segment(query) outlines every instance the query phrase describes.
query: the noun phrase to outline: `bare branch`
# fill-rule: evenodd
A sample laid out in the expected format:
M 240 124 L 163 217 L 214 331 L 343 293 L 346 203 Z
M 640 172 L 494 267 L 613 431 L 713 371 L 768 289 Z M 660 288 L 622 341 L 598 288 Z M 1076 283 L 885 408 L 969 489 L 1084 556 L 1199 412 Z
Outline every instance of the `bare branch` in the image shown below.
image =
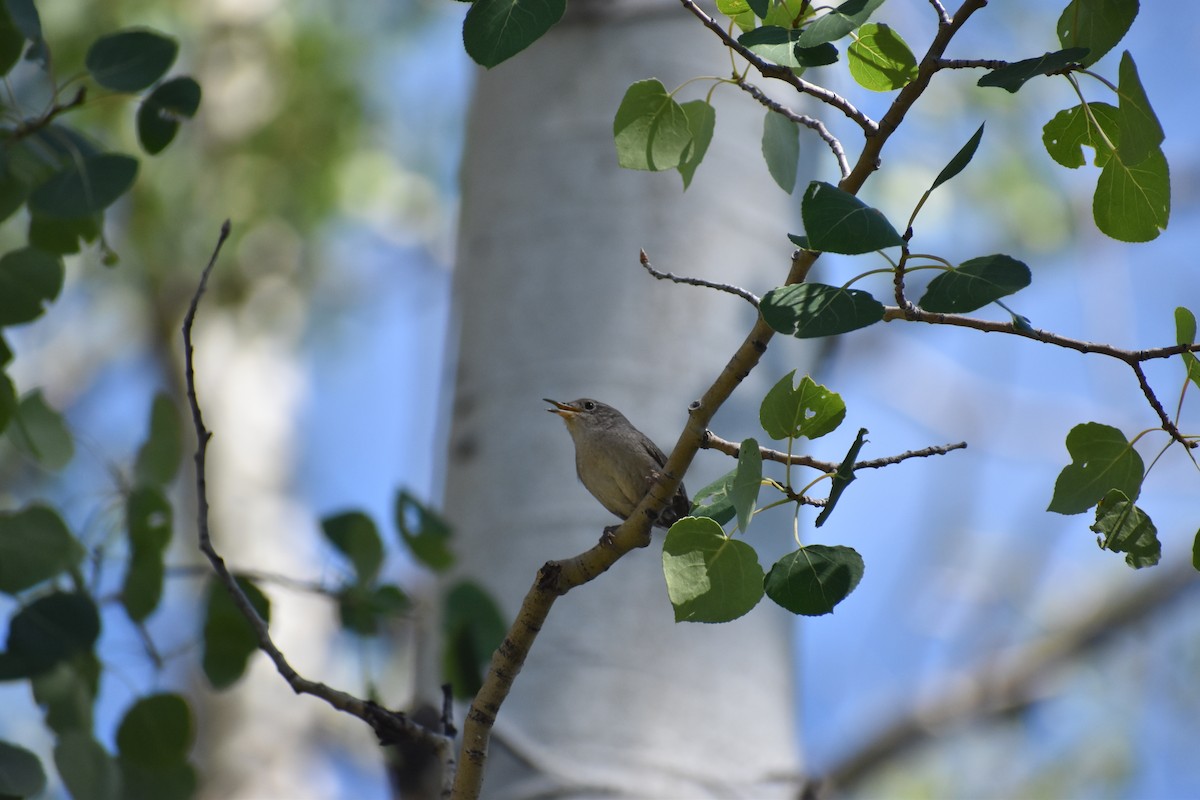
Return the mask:
M 680 0 L 683 6 L 718 36 L 725 45 L 736 52 L 758 70 L 764 77 L 777 79 L 787 83 L 797 90 L 839 110 L 862 128 L 867 135 L 873 134 L 878 128 L 877 123 L 858 109 L 845 98 L 835 92 L 801 79 L 789 68 L 764 60 L 740 43 L 715 20 L 701 9 L 693 0 Z
M 994 70 L 1008 66 L 1010 62 L 1003 60 L 977 59 L 938 59 L 936 63 L 937 69 L 973 69 L 977 68 Z
M 891 456 L 857 462 L 853 466 L 853 470 L 882 468 L 913 458 L 920 458 L 947 454 L 952 451 L 967 448 L 966 441 L 938 446 L 932 446 Z M 837 471 L 841 465 L 837 462 L 824 461 L 800 454 L 789 454 L 759 446 L 762 459 L 779 463 L 812 468 L 828 474 Z M 705 449 L 713 449 L 735 458 L 740 455 L 740 444 L 723 439 L 710 431 L 706 431 L 701 447 Z
M 797 113 L 770 98 L 758 88 L 739 77 L 735 80 L 736 84 L 763 105 L 793 121 L 814 130 L 822 140 L 826 142 L 837 161 L 842 178 L 847 177 L 851 171 L 849 163 L 841 143 L 820 120 Z
M 939 22 L 939 26 L 948 26 L 952 21 L 951 17 L 939 0 L 928 0 L 938 16 Z
M 197 502 L 197 521 L 199 548 L 209 560 L 217 578 L 229 593 L 235 605 L 254 631 L 259 647 L 271 660 L 280 674 L 297 694 L 308 694 L 323 700 L 336 709 L 360 718 L 370 725 L 383 745 L 417 744 L 436 753 L 444 766 L 443 795 L 448 797 L 455 759 L 451 738 L 431 731 L 415 723 L 402 713 L 390 711 L 372 702 L 362 700 L 347 693 L 300 676 L 273 642 L 266 623 L 259 615 L 213 544 L 210 531 L 206 471 L 206 453 L 212 434 L 206 427 L 195 389 L 194 352 L 192 333 L 198 306 L 222 247 L 230 235 L 231 226 L 228 219 L 222 226 L 219 238 L 190 302 L 183 323 L 186 392 L 197 440 L 197 448 L 194 455 Z
M 744 299 L 757 309 L 760 303 L 760 298 L 751 292 L 735 285 L 717 283 L 697 278 L 681 277 L 668 272 L 664 273 L 657 270 L 650 264 L 648 257 L 644 250 L 640 250 L 640 262 L 650 275 L 660 280 L 668 280 L 676 283 L 709 288 L 735 295 Z

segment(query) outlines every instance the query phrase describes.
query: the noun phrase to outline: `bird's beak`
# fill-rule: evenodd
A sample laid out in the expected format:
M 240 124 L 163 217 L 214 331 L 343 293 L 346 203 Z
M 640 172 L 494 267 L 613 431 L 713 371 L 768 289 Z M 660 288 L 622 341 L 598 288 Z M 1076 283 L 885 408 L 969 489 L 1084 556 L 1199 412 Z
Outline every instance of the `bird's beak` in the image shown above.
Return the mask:
M 565 420 L 569 420 L 574 416 L 579 413 L 578 409 L 569 404 L 547 398 L 543 398 L 545 402 L 549 403 L 555 407 L 547 409 L 550 413 L 554 413 L 560 416 Z

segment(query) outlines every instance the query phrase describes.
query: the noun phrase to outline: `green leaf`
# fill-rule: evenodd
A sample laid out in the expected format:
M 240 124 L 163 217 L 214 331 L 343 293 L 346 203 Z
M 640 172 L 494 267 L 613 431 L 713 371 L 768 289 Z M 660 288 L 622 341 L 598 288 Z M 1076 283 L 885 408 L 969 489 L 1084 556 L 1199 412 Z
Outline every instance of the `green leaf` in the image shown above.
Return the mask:
M 799 153 L 799 126 L 789 118 L 770 110 L 765 115 L 761 147 L 763 156 L 773 179 L 788 195 L 793 192 L 796 184 Z
M 34 700 L 45 711 L 45 725 L 59 737 L 74 730 L 91 734 L 94 727 L 93 718 L 93 706 L 98 690 L 101 667 L 94 653 L 80 653 L 31 678 L 30 683 Z
M 764 319 L 774 330 L 800 338 L 811 338 L 840 334 L 868 326 L 881 320 L 884 315 L 884 306 L 868 293 L 863 291 L 812 283 L 803 283 L 773 289 L 762 298 L 760 310 Z
M 137 113 L 137 127 L 139 142 L 147 153 L 153 155 L 165 149 L 175 137 L 183 119 L 191 119 L 198 109 L 201 98 L 201 86 L 191 77 L 178 77 L 160 84 L 142 101 Z
M 85 64 L 92 77 L 101 85 L 116 92 L 135 92 L 147 88 L 161 78 L 173 64 L 178 52 L 177 42 L 157 32 L 145 29 L 135 30 L 130 29 L 103 36 L 92 43 L 85 57 Z
M 629 169 L 656 171 L 674 169 L 689 161 L 693 136 L 688 126 L 688 116 L 681 106 L 669 95 L 661 82 L 654 78 L 633 83 L 624 96 L 614 118 L 613 131 L 619 166 Z
M 824 524 L 832 513 L 838 501 L 850 483 L 855 480 L 854 466 L 857 461 L 860 452 L 866 441 L 865 437 L 868 433 L 867 428 L 860 428 L 853 443 L 832 477 L 832 486 L 825 504 L 814 522 L 814 526 L 818 528 Z
M 1170 184 L 1168 164 L 1161 151 L 1156 149 L 1148 158 L 1133 166 L 1126 165 L 1119 157 L 1111 158 L 1101 171 L 1093 201 L 1093 216 L 1099 230 L 1116 240 L 1128 242 L 1141 242 L 1153 240 L 1167 227 L 1170 211 Z
M 865 566 L 860 555 L 852 548 L 840 546 L 809 545 L 783 557 L 773 565 L 765 580 L 765 592 L 769 598 L 792 613 L 813 616 L 828 614 L 857 587 L 863 575 Z
M 690 513 L 694 516 L 711 518 L 722 526 L 735 517 L 736 513 L 731 496 L 737 469 L 735 468 L 695 493 L 692 498 L 693 506 Z
M 214 578 L 209 583 L 203 634 L 204 646 L 202 664 L 206 676 L 215 689 L 227 688 L 237 681 L 245 671 L 250 656 L 258 649 L 259 643 L 254 630 L 238 609 L 225 586 Z M 267 623 L 270 619 L 270 602 L 250 579 L 238 576 L 237 581 L 262 620 Z
M 339 615 L 343 628 L 361 636 L 370 637 L 379 633 L 381 620 L 391 617 L 396 617 L 405 612 L 412 606 L 411 602 L 405 593 L 394 585 L 368 586 L 361 583 L 354 583 L 343 588 L 337 596 Z
M 868 206 L 856 197 L 828 183 L 813 181 L 809 185 L 802 202 L 802 217 L 810 249 L 850 255 L 866 253 L 903 244 L 903 240 L 881 212 Z
M 968 141 L 942 170 L 938 175 L 929 190 L 931 192 L 960 173 L 971 161 L 980 143 L 986 123 L 982 123 L 977 130 Z
M 818 17 L 805 28 L 799 42 L 800 47 L 813 47 L 826 42 L 836 41 L 865 23 L 872 13 L 882 4 L 884 0 L 847 0 L 828 13 Z
M 1198 530 L 1194 538 L 1193 545 L 1192 560 L 1193 568 L 1200 572 L 1200 530 Z
M 327 517 L 321 521 L 322 531 L 331 544 L 352 562 L 360 583 L 369 583 L 374 580 L 382 564 L 384 556 L 383 544 L 373 520 L 363 512 L 351 511 Z
M 700 517 L 684 517 L 671 526 L 664 543 L 663 566 L 670 600 L 674 609 L 675 621 L 708 622 L 726 622 L 747 614 L 761 599 L 763 592 L 763 572 L 753 548 L 743 541 L 728 538 L 719 524 L 712 519 Z
M 0 513 L 0 591 L 13 594 L 34 586 L 78 565 L 86 553 L 83 547 L 71 533 L 55 510 L 45 505 L 35 504 L 18 511 Z
M 24 677 L 38 675 L 81 653 L 89 652 L 100 635 L 100 618 L 94 602 L 86 594 L 57 592 L 39 598 L 19 611 L 10 621 L 6 647 L 8 656 Z
M 1082 66 L 1091 66 L 1109 51 L 1125 36 L 1138 12 L 1139 6 L 1138 0 L 1071 0 L 1058 20 L 1057 31 L 1060 43 L 1065 48 L 1087 48 L 1087 54 L 1079 59 Z
M 0 372 L 0 433 L 5 430 L 18 409 L 18 402 L 15 387 L 8 375 Z
M 117 730 L 116 741 L 118 752 L 123 760 L 151 767 L 163 767 L 185 761 L 194 737 L 194 725 L 191 710 L 186 700 L 180 694 L 165 693 L 140 698 L 125 714 Z
M 118 762 L 121 774 L 121 800 L 191 800 L 196 794 L 198 779 L 195 768 L 189 763 L 175 763 L 160 767 L 151 767 L 119 757 Z
M 35 754 L 23 748 L 0 740 L 0 797 L 9 798 L 25 798 L 40 794 L 46 788 L 46 776 L 39 760 Z
M 395 504 L 395 522 L 403 540 L 417 560 L 431 569 L 441 572 L 453 565 L 455 559 L 449 545 L 451 534 L 450 527 L 441 516 L 426 506 L 404 489 L 397 493 Z
M 752 12 L 760 19 L 766 16 L 769 10 L 771 4 L 771 0 L 746 0 L 747 4 Z
M 1073 461 L 1059 473 L 1048 510 L 1062 514 L 1079 514 L 1094 506 L 1113 489 L 1121 490 L 1128 498 L 1137 499 L 1144 474 L 1143 461 L 1121 431 L 1114 427 L 1093 422 L 1076 425 L 1066 436 L 1066 446 Z
M 0 76 L 6 75 L 15 66 L 24 50 L 26 42 L 25 37 L 12 19 L 5 4 L 0 3 Z
M 35 390 L 22 397 L 16 415 L 8 429 L 8 435 L 16 448 L 48 469 L 58 471 L 70 461 L 74 453 L 73 439 L 63 417 L 45 402 L 39 390 Z
M 135 476 L 139 484 L 162 486 L 170 484 L 178 471 L 182 455 L 182 434 L 179 416 L 171 397 L 164 392 L 159 392 L 152 403 L 147 438 L 138 451 L 135 464 Z
M 1165 137 L 1162 127 L 1150 104 L 1142 85 L 1132 57 L 1127 50 L 1122 56 L 1119 69 L 1119 90 L 1118 113 L 1119 141 L 1117 152 L 1122 162 L 1131 166 L 1137 165 L 1156 153 L 1162 155 L 1159 148 Z
M 1118 109 L 1110 104 L 1094 102 L 1061 111 L 1043 127 L 1043 142 L 1048 153 L 1057 163 L 1069 168 L 1077 168 L 1086 163 L 1082 147 L 1087 146 L 1095 150 L 1093 164 L 1102 167 L 1108 162 L 1120 139 Z
M 164 575 L 164 555 L 172 536 L 173 509 L 159 487 L 142 486 L 132 491 L 125 506 L 130 545 L 130 559 L 122 589 L 121 600 L 131 620 L 140 621 L 146 619 L 157 607 L 161 599 Z
M 1190 310 L 1184 307 L 1177 307 L 1175 311 L 1176 331 L 1176 339 L 1178 344 L 1194 344 L 1196 335 L 1196 319 Z M 1189 379 L 1200 389 L 1200 360 L 1193 352 L 1185 352 L 1181 354 Z
M 474 61 L 487 68 L 494 67 L 526 48 L 543 35 L 561 19 L 566 7 L 566 0 L 475 0 L 465 17 L 463 28 L 463 38 L 466 51 Z
M 50 218 L 73 219 L 97 214 L 113 203 L 132 186 L 137 173 L 138 163 L 136 159 L 126 155 L 111 153 L 104 153 L 86 157 L 80 162 L 72 163 L 33 190 L 28 200 L 30 210 Z
M 893 91 L 902 88 L 916 78 L 918 71 L 916 58 L 902 38 L 887 25 L 870 23 L 862 26 L 856 41 L 851 44 L 847 52 L 848 65 L 851 75 L 860 85 L 869 90 L 879 92 Z
M 1126 553 L 1126 563 L 1136 569 L 1158 564 L 1161 556 L 1161 545 L 1158 539 L 1156 528 L 1148 516 L 1132 502 L 1124 492 L 1114 489 L 1106 494 L 1097 507 L 1096 520 L 1090 529 L 1100 535 L 1096 541 L 1102 549 Z
M 0 259 L 0 326 L 18 324 L 32 321 L 44 313 L 45 305 L 57 298 L 63 286 L 64 270 L 61 258 L 31 247 L 26 247 L 5 253 Z
M 80 252 L 82 248 L 81 242 L 92 242 L 98 238 L 102 228 L 103 218 L 102 214 L 70 219 L 50 218 L 37 213 L 31 213 L 28 237 L 29 243 L 34 247 L 55 255 L 66 255 Z
M 1000 87 L 1012 93 L 1017 92 L 1025 83 L 1033 78 L 1061 71 L 1072 64 L 1077 63 L 1087 55 L 1087 50 L 1083 48 L 1068 48 L 1063 50 L 1046 53 L 1039 57 L 1021 60 L 990 71 L 981 77 L 976 84 L 981 87 Z
M 776 64 L 794 69 L 806 66 L 798 57 L 796 47 L 802 31 L 777 26 L 765 25 L 738 36 L 738 42 L 761 58 Z
M 473 698 L 482 685 L 484 675 L 494 651 L 500 647 L 507 632 L 507 625 L 494 600 L 484 589 L 471 581 L 461 581 L 447 593 L 444 603 L 442 668 L 445 681 L 450 683 L 454 696 L 461 699 Z
M 835 430 L 845 418 L 846 406 L 840 395 L 815 382 L 807 375 L 801 378 L 799 385 L 793 388 L 795 369 L 783 377 L 765 396 L 760 407 L 760 422 L 763 428 L 772 439 L 798 438 L 802 436 L 811 439 L 817 439 Z
M 93 737 L 89 731 L 70 731 L 59 737 L 54 749 L 54 759 L 58 772 L 73 800 L 121 800 L 120 772 L 114 759 Z
M 762 483 L 762 456 L 756 439 L 748 438 L 741 443 L 737 467 L 734 478 L 730 498 L 736 512 L 738 528 L 743 532 L 747 530 L 755 510 Z
M 1000 253 L 966 260 L 956 268 L 939 273 L 930 283 L 918 305 L 928 311 L 939 313 L 962 313 L 972 311 L 1027 287 L 1031 280 L 1029 267 L 1022 262 Z
M 684 189 L 688 188 L 694 176 L 695 171 L 703 159 L 711 142 L 715 127 L 715 108 L 703 100 L 695 100 L 682 104 L 681 107 L 685 113 L 688 126 L 692 134 L 692 145 L 685 160 L 679 164 L 678 169 L 683 179 Z

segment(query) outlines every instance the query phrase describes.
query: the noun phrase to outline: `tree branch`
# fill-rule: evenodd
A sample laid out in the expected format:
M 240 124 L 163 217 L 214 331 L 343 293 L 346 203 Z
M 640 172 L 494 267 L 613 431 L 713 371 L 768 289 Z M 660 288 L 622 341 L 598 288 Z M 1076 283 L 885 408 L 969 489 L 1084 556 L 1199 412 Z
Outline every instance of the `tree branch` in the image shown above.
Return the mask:
M 967 442 L 956 443 L 907 451 L 896 455 L 856 462 L 853 466 L 854 471 L 864 469 L 875 469 L 897 464 L 905 460 L 947 454 L 953 451 L 967 448 Z M 812 468 L 828 474 L 836 472 L 840 467 L 840 463 L 820 460 L 801 454 L 789 454 L 760 446 L 759 450 L 763 460 L 767 460 L 779 463 Z M 735 458 L 739 457 L 741 447 L 739 443 L 723 439 L 707 429 L 701 447 L 705 449 L 713 449 Z
M 738 77 L 734 80 L 735 84 L 748 93 L 764 106 L 798 124 L 814 130 L 830 149 L 836 159 L 842 178 L 848 177 L 851 170 L 847 157 L 841 143 L 820 120 L 797 113 L 773 100 L 755 86 Z
M 337 710 L 356 716 L 370 725 L 383 745 L 416 745 L 436 753 L 444 767 L 443 795 L 448 796 L 455 758 L 451 737 L 433 732 L 415 723 L 402 713 L 390 711 L 372 702 L 362 700 L 347 693 L 300 676 L 271 639 L 267 624 L 259 615 L 211 541 L 206 471 L 206 453 L 213 434 L 206 428 L 195 388 L 194 353 L 192 333 L 198 306 L 222 247 L 230 235 L 230 224 L 228 219 L 222 226 L 217 243 L 189 304 L 183 324 L 186 393 L 197 438 L 197 448 L 194 454 L 196 476 L 198 544 L 201 551 L 208 559 L 218 579 L 230 595 L 235 605 L 251 627 L 261 649 L 273 663 L 279 673 L 297 694 L 307 694 L 321 699 Z
M 668 272 L 664 273 L 657 270 L 650 264 L 648 257 L 644 250 L 640 250 L 640 262 L 650 275 L 660 280 L 668 280 L 676 283 L 709 288 L 734 295 L 744 299 L 757 309 L 760 303 L 760 298 L 747 290 L 734 285 L 717 283 L 695 278 L 677 276 Z

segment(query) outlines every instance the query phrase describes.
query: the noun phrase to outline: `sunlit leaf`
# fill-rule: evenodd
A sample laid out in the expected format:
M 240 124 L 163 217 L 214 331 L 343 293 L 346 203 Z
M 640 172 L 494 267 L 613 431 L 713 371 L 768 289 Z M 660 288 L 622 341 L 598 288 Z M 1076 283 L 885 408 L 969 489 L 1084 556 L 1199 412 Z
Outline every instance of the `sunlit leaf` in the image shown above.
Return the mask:
M 883 305 L 867 292 L 815 283 L 803 283 L 773 289 L 762 298 L 759 309 L 764 319 L 774 330 L 800 338 L 812 338 L 844 333 L 874 324 L 882 319 L 885 311 Z
M 1117 44 L 1125 36 L 1138 12 L 1139 0 L 1071 0 L 1062 13 L 1057 24 L 1057 31 L 1060 43 L 1065 48 L 1087 48 L 1087 54 L 1078 60 L 1085 66 L 1089 66 L 1097 61 Z
M 885 24 L 870 23 L 862 26 L 856 39 L 847 50 L 847 62 L 851 75 L 860 85 L 871 91 L 886 92 L 902 88 L 916 78 L 918 71 L 916 58 L 898 33 Z
M 1090 529 L 1098 534 L 1098 543 L 1101 548 L 1125 554 L 1127 564 L 1136 569 L 1158 564 L 1161 556 L 1161 545 L 1158 539 L 1156 528 L 1148 516 L 1139 508 L 1120 490 L 1114 489 L 1106 494 L 1097 507 L 1096 520 Z
M 805 437 L 815 439 L 830 433 L 838 427 L 845 418 L 846 406 L 840 395 L 815 382 L 807 375 L 802 377 L 798 386 L 793 387 L 795 369 L 786 375 L 769 390 L 760 406 L 760 423 L 769 436 L 774 439 Z
M 1080 514 L 1094 506 L 1112 490 L 1116 488 L 1135 501 L 1138 496 L 1145 471 L 1142 459 L 1121 431 L 1114 427 L 1093 422 L 1076 425 L 1066 436 L 1066 447 L 1073 460 L 1059 474 L 1048 510 L 1062 514 Z
M 763 572 L 753 548 L 747 542 L 726 537 L 720 525 L 712 519 L 700 517 L 684 517 L 671 527 L 664 542 L 663 567 L 676 622 L 726 622 L 748 613 L 761 599 L 763 592 Z
M 678 168 L 680 164 L 688 161 L 693 137 L 688 125 L 688 114 L 668 93 L 660 80 L 650 79 L 631 84 L 622 100 L 614 118 L 613 132 L 619 166 L 629 169 L 658 171 Z

